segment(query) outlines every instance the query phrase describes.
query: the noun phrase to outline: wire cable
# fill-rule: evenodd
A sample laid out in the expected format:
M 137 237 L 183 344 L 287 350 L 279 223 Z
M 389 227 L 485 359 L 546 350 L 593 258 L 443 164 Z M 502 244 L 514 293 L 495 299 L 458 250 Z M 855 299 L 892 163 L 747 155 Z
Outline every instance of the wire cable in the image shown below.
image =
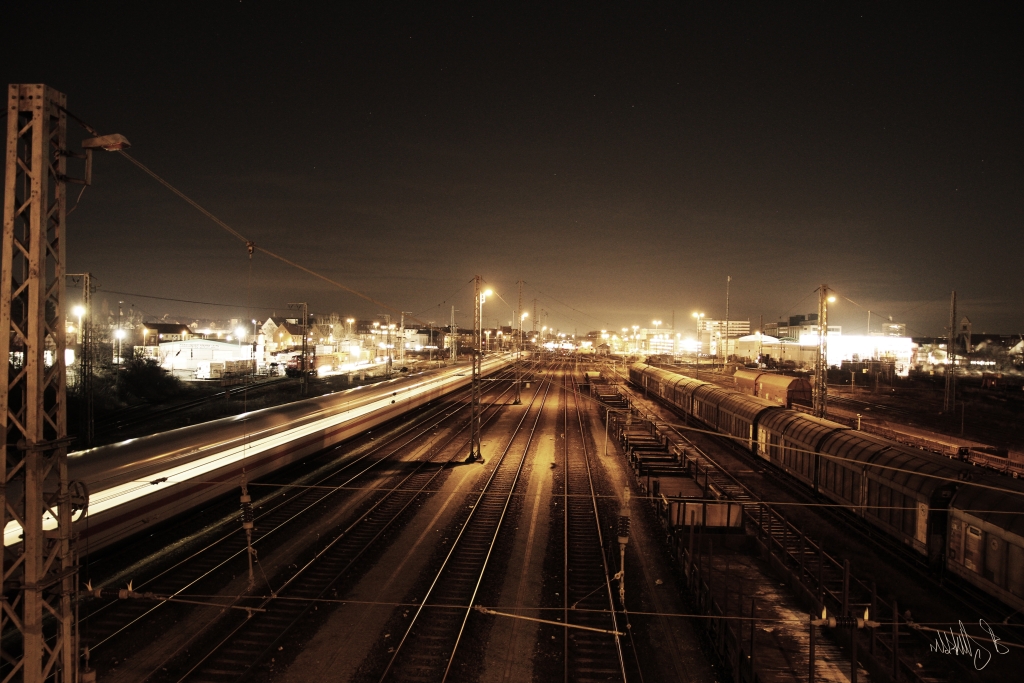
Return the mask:
M 121 155 L 158 182 L 234 237 L 246 244 L 247 248 L 253 249 L 315 277 L 387 310 L 400 314 L 400 310 L 346 285 L 291 260 L 253 242 L 186 195 L 145 165 L 123 150 L 117 150 Z M 416 322 L 423 323 L 416 318 Z

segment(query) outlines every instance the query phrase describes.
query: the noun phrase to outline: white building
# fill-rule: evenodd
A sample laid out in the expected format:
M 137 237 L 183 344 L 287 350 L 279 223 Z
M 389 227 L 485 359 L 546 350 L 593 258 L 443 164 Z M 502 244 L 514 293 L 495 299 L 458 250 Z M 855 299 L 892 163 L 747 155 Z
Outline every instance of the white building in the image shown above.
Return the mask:
M 169 371 L 194 372 L 202 361 L 222 363 L 228 361 L 253 360 L 254 351 L 252 344 L 243 344 L 204 339 L 190 339 L 183 341 L 164 342 L 155 347 L 147 347 L 147 353 L 156 359 L 163 368 Z M 256 361 L 262 366 L 262 348 L 257 348 Z M 149 350 L 155 348 L 155 353 Z

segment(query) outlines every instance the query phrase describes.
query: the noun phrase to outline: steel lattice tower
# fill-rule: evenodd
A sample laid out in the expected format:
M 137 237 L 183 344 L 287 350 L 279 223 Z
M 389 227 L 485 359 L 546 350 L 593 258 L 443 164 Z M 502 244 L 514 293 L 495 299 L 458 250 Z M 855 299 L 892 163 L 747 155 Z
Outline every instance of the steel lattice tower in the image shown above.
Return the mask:
M 65 289 L 66 139 L 66 96 L 46 85 L 12 85 L 8 87 L 6 164 L 0 314 L 0 426 L 7 437 L 0 443 L 0 529 L 15 520 L 23 526 L 23 541 L 3 547 L 2 577 L 5 590 L 0 607 L 0 629 L 5 635 L 3 658 L 12 667 L 7 679 L 35 683 L 50 680 L 71 683 L 78 681 L 77 632 L 72 606 L 77 584 L 77 566 L 71 547 L 71 498 L 67 476 L 65 333 L 64 293 Z
M 828 368 L 827 351 L 827 338 L 828 324 L 827 320 L 828 308 L 828 284 L 821 284 L 819 291 L 818 324 L 818 345 L 815 368 L 815 376 L 813 388 L 813 412 L 815 416 L 823 418 L 827 417 L 827 372 Z
M 472 366 L 471 411 L 471 430 L 470 449 L 468 461 L 482 460 L 480 431 L 481 427 L 481 371 L 482 351 L 481 347 L 482 339 L 482 312 L 483 294 L 481 290 L 481 278 L 478 274 L 474 279 L 474 347 L 471 352 Z
M 955 379 L 956 367 L 955 363 L 956 355 L 957 332 L 956 313 L 956 294 L 955 290 L 951 293 L 950 313 L 947 342 L 947 362 L 945 374 L 945 383 L 943 412 L 950 415 L 955 409 Z

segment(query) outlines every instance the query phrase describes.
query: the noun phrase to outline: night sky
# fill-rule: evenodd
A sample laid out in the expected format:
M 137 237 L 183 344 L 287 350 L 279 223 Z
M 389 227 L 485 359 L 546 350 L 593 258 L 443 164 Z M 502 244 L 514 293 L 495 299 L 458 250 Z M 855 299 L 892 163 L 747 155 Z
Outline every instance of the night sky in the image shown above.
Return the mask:
M 471 323 L 471 278 L 478 273 L 515 308 L 517 279 L 526 281 L 524 298 L 549 313 L 541 322 L 572 332 L 672 320 L 688 332 L 694 309 L 724 318 L 727 276 L 732 275 L 730 318 L 766 319 L 816 311 L 816 287 L 826 281 L 841 297 L 830 314 L 846 333 L 864 332 L 868 310 L 908 324 L 911 335 L 942 334 L 952 288 L 977 332 L 1024 333 L 1020 283 L 1022 259 L 1022 87 L 1019 23 L 974 2 L 951 14 L 945 4 L 677 4 L 661 7 L 503 3 L 325 3 L 321 5 L 248 2 L 128 3 L 3 3 L 0 67 L 4 82 L 46 83 L 66 93 L 70 110 L 103 133 L 124 133 L 134 156 L 255 242 L 425 321 L 445 322 L 454 303 L 462 326 Z M 103 290 L 251 306 L 253 318 L 284 311 L 289 301 L 308 301 L 315 312 L 369 317 L 384 310 L 258 254 L 250 265 L 243 245 L 116 154 L 101 154 L 94 167 L 94 183 L 69 218 L 68 271 L 92 271 Z M 245 308 L 201 306 L 100 292 L 100 299 L 129 301 L 149 315 L 247 317 Z M 510 308 L 498 300 L 485 308 L 485 322 L 509 324 Z M 71 122 L 74 143 L 87 135 Z

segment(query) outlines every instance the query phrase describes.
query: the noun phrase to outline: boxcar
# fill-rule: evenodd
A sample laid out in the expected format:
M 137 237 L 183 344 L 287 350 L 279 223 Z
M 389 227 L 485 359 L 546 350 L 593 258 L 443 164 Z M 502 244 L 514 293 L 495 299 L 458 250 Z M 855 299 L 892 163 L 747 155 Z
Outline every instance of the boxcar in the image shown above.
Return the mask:
M 757 454 L 813 488 L 817 488 L 818 470 L 818 460 L 817 453 L 823 440 L 834 432 L 848 429 L 842 425 L 793 411 L 781 409 L 767 413 L 757 422 Z
M 690 414 L 712 428 L 717 428 L 719 420 L 718 413 L 718 406 L 723 400 L 734 393 L 729 390 L 713 384 L 705 384 L 693 388 L 690 392 L 692 403 Z
M 794 402 L 810 403 L 812 398 L 812 387 L 807 379 L 749 370 L 738 370 L 734 376 L 735 385 L 740 392 L 770 401 L 778 405 L 790 408 Z
M 1018 610 L 1024 610 L 1024 485 L 1012 480 L 992 478 L 980 480 L 1011 491 L 1007 492 L 966 485 L 955 494 L 949 509 L 948 551 L 946 557 L 947 570 L 1000 599 Z
M 746 440 L 741 443 L 749 450 L 754 450 L 755 434 L 754 426 L 766 412 L 781 410 L 782 408 L 770 402 L 754 397 L 728 392 L 718 404 L 718 422 L 716 427 L 719 431 Z
M 970 468 L 961 463 L 941 460 L 863 432 L 848 430 L 827 439 L 822 445 L 819 484 L 819 491 L 833 500 L 849 506 L 852 511 L 930 560 L 937 561 L 943 552 L 948 506 L 959 484 L 971 476 Z

